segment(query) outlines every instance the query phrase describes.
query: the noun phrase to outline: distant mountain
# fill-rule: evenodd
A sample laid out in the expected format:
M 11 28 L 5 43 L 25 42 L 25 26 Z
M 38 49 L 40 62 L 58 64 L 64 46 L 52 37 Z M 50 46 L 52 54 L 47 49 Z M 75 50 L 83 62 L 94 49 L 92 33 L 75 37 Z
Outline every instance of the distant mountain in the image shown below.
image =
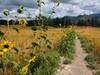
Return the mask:
M 88 26 L 100 26 L 100 14 L 89 14 L 91 15 L 86 15 L 72 16 L 65 16 L 61 18 L 58 18 L 58 17 L 53 20 L 55 20 L 55 24 L 58 25 L 58 24 L 67 25 L 75 24 L 75 25 Z
M 100 14 L 91 14 L 89 15 L 85 15 L 73 16 L 65 16 L 62 18 L 69 18 L 73 21 L 79 20 L 82 19 L 93 18 L 93 17 L 100 18 Z

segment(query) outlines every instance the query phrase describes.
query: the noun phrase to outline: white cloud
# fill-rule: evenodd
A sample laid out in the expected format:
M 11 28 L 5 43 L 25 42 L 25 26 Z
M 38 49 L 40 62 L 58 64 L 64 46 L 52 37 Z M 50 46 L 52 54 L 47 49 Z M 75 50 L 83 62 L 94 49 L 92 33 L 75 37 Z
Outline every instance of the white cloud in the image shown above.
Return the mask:
M 55 17 L 71 16 L 75 16 L 85 14 L 87 14 L 100 13 L 100 0 L 62 0 L 62 2 L 58 8 L 57 6 L 56 13 L 54 16 Z M 16 12 L 15 11 L 18 6 L 18 5 L 22 4 L 26 6 L 27 9 L 30 13 L 32 17 L 35 17 L 35 15 L 38 15 L 38 11 L 36 3 L 36 0 L 1 0 L 0 5 L 0 13 L 4 8 L 8 8 L 12 11 L 10 13 L 14 15 L 15 15 Z M 42 13 L 44 15 L 49 16 L 51 12 L 52 8 L 54 5 L 54 0 L 44 0 L 45 2 L 45 6 L 43 6 Z M 24 13 L 19 15 L 19 17 L 27 17 L 27 14 L 29 13 L 25 12 Z

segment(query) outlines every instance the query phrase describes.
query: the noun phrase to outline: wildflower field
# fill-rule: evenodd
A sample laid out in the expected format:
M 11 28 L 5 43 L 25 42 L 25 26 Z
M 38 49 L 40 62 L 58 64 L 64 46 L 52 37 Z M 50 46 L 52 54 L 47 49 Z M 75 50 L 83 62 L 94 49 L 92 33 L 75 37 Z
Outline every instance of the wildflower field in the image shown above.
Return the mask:
M 74 49 L 74 40 L 75 36 L 74 31 L 72 28 L 73 27 L 65 28 L 58 28 L 48 27 L 48 29 L 39 29 L 42 27 L 24 27 L 24 28 L 19 26 L 18 28 L 17 26 L 18 32 L 15 28 L 16 26 L 9 26 L 9 31 L 6 30 L 8 29 L 4 26 L 1 26 L 0 29 L 0 47 L 1 67 L 1 73 L 3 73 L 5 75 L 11 75 L 15 74 L 20 75 L 27 75 L 31 74 L 36 75 L 42 75 L 46 74 L 47 75 L 51 75 L 57 71 L 60 59 L 60 55 L 66 57 L 66 62 L 67 60 L 68 59 L 71 63 L 71 61 L 74 57 L 75 50 Z M 66 53 L 71 53 L 68 55 L 66 55 Z M 41 69 L 43 66 L 44 68 L 44 70 Z M 44 71 L 46 70 L 47 68 L 47 71 Z M 68 49 L 67 47 L 68 44 Z M 70 51 L 67 51 L 68 50 Z M 46 65 L 47 64 L 49 65 Z M 41 74 L 42 73 L 44 74 Z

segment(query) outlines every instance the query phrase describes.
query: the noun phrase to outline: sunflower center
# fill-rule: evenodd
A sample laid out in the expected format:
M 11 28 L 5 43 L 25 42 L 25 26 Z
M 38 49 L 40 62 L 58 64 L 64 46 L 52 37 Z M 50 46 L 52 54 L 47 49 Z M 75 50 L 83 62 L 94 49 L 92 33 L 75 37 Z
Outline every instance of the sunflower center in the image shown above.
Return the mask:
M 9 48 L 9 45 L 4 45 L 4 48 Z

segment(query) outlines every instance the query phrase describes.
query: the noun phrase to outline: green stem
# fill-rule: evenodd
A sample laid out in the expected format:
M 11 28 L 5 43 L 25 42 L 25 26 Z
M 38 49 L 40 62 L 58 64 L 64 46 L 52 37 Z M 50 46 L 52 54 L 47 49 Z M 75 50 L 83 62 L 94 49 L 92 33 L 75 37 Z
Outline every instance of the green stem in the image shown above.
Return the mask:
M 8 29 L 8 34 L 9 32 L 9 16 L 7 21 Z
M 5 75 L 5 72 L 4 74 L 5 70 L 4 68 L 3 59 L 1 55 L 1 59 L 2 69 L 3 75 Z

